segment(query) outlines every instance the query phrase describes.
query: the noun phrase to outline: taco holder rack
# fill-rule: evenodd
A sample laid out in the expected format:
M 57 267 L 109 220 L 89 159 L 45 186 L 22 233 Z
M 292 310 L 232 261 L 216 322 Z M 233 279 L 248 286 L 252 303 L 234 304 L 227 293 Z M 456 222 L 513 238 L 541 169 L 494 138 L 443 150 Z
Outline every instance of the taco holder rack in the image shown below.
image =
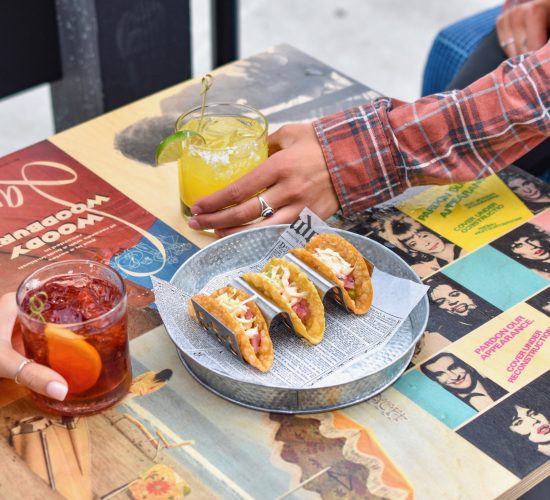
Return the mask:
M 167 327 L 167 332 L 177 348 L 180 359 L 192 377 L 207 389 L 225 399 L 246 407 L 259 410 L 294 414 L 319 412 L 346 407 L 368 399 L 387 387 L 406 369 L 414 353 L 414 347 L 425 329 L 428 316 L 428 301 L 425 295 L 398 330 L 381 349 L 344 369 L 342 382 L 327 386 L 302 388 L 278 387 L 237 379 L 202 365 L 200 360 L 178 346 L 178 337 L 183 334 L 176 329 Z M 246 231 L 224 238 L 199 251 L 184 263 L 173 276 L 171 283 L 191 295 L 203 288 L 210 279 L 222 273 L 248 266 L 257 261 L 271 249 L 288 225 L 278 225 Z M 382 271 L 420 283 L 420 279 L 404 261 L 381 244 L 357 234 L 329 227 L 325 230 L 343 236 L 359 250 L 368 262 L 372 262 Z M 199 324 L 244 363 L 234 334 L 203 307 L 192 301 Z M 239 276 L 228 283 L 258 297 L 255 300 L 265 318 L 269 328 L 275 319 L 280 319 L 293 331 L 289 315 L 264 297 Z M 345 307 L 340 289 L 294 256 L 288 253 L 284 258 L 298 265 L 313 282 L 323 299 L 328 295 Z
M 199 325 L 214 338 L 224 346 L 243 363 L 247 364 L 242 355 L 235 333 L 228 328 L 215 316 L 194 300 L 191 300 Z M 277 320 L 281 321 L 294 335 L 298 335 L 287 312 L 280 308 L 267 298 L 263 294 L 240 277 L 236 277 L 230 281 L 229 285 L 242 290 L 252 297 L 263 315 L 269 331 L 273 322 Z M 342 290 L 336 285 L 329 281 L 292 254 L 286 254 L 284 259 L 297 265 L 308 277 L 315 287 L 322 301 L 328 296 L 332 298 L 348 312 L 352 314 L 345 303 Z

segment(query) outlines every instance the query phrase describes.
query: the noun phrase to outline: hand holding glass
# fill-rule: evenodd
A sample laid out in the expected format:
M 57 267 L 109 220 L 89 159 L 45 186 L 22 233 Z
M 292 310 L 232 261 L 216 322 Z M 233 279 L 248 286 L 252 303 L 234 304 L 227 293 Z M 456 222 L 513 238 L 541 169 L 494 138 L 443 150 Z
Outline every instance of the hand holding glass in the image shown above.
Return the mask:
M 63 402 L 35 393 L 30 394 L 39 408 L 51 413 L 74 416 L 96 413 L 115 404 L 127 394 L 132 378 L 127 329 L 127 297 L 124 282 L 118 273 L 106 265 L 86 260 L 73 260 L 50 264 L 29 275 L 20 285 L 17 294 L 18 318 L 27 358 L 47 366 L 63 376 L 68 384 L 68 394 Z
M 194 131 L 182 143 L 182 153 L 178 163 L 181 208 L 185 217 L 192 216 L 191 207 L 198 199 L 215 192 L 230 184 L 266 160 L 268 155 L 267 138 L 267 121 L 260 112 L 246 105 L 218 103 L 213 103 L 205 106 L 202 112 L 199 106 L 182 115 L 177 121 L 176 130 Z

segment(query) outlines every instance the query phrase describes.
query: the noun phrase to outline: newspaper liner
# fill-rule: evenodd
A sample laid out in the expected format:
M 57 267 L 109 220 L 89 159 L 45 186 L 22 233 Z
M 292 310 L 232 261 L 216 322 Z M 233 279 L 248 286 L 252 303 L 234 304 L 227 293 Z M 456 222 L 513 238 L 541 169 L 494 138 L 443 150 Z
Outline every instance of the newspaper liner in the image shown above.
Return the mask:
M 226 348 L 216 339 L 216 334 L 208 335 L 195 318 L 190 316 L 187 305 L 191 296 L 168 282 L 153 277 L 154 290 L 159 311 L 168 331 L 178 331 L 177 347 L 208 369 L 236 380 L 274 387 L 303 388 L 321 387 L 348 381 L 350 374 L 348 368 L 382 348 L 403 323 L 412 310 L 425 294 L 428 287 L 405 279 L 392 276 L 375 268 L 372 275 L 374 295 L 372 307 L 365 315 L 356 316 L 331 299 L 324 299 L 326 324 L 325 337 L 319 345 L 313 346 L 293 333 L 285 323 L 284 315 L 272 304 L 267 318 L 275 352 L 275 358 L 272 369 L 266 373 L 262 373 L 243 363 L 238 350 Z M 242 288 L 249 292 L 240 276 L 246 272 L 258 272 L 273 257 L 288 258 L 287 254 L 291 248 L 302 247 L 316 234 L 332 231 L 329 227 L 306 207 L 295 221 L 280 237 L 267 254 L 251 265 L 235 269 L 215 276 L 202 289 L 195 292 L 208 294 L 229 284 Z M 198 311 L 203 321 L 229 344 L 234 335 L 205 311 Z M 361 374 L 366 375 L 365 366 L 360 366 Z

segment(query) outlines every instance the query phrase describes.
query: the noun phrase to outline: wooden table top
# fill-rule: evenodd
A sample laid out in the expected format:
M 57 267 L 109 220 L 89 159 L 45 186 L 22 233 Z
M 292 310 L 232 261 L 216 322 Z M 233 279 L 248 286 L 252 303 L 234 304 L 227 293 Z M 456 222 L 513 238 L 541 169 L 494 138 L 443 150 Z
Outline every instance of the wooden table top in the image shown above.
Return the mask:
M 539 395 L 549 391 L 550 375 L 542 359 L 550 353 L 550 325 L 544 301 L 549 300 L 548 276 L 503 254 L 491 239 L 462 240 L 437 230 L 440 219 L 423 223 L 457 250 L 452 262 L 423 259 L 405 251 L 382 230 L 384 218 L 419 221 L 414 203 L 403 202 L 385 212 L 374 211 L 353 222 L 337 219 L 338 224 L 383 242 L 402 256 L 430 286 L 458 290 L 479 302 L 477 324 L 468 324 L 460 314 L 453 315 L 432 303 L 433 318 L 441 323 L 438 331 L 428 331 L 410 368 L 396 384 L 370 400 L 343 410 L 303 416 L 258 412 L 225 401 L 198 384 L 184 368 L 151 302 L 134 308 L 131 352 L 135 376 L 163 372 L 169 380 L 156 390 L 148 386 L 142 395 L 134 394 L 114 409 L 79 421 L 77 434 L 54 417 L 43 416 L 33 405 L 25 389 L 0 378 L 0 498 L 173 498 L 187 495 L 191 498 L 490 498 L 518 493 L 550 474 L 547 450 L 511 432 L 508 423 L 491 431 L 491 422 L 507 417 L 512 407 L 533 405 L 550 420 L 550 402 Z M 163 243 L 175 237 L 169 257 L 174 257 L 170 273 L 199 247 L 207 246 L 213 238 L 190 230 L 180 215 L 176 164 L 153 167 L 155 146 L 171 131 L 178 115 L 198 103 L 199 79 L 175 86 L 56 135 L 39 144 L 0 159 L 0 189 L 4 195 L 17 167 L 33 160 L 65 162 L 88 183 L 79 187 L 84 196 L 102 195 L 111 186 L 126 196 L 115 195 L 132 216 L 148 225 L 163 224 Z M 241 101 L 265 111 L 272 130 L 287 122 L 307 121 L 376 98 L 376 92 L 288 45 L 284 45 L 215 70 L 211 101 Z M 477 406 L 427 377 L 422 368 L 438 351 L 449 353 L 472 369 L 486 402 Z M 483 197 L 494 192 L 506 210 L 515 211 L 520 219 L 504 230 L 514 236 L 517 224 L 531 224 L 531 230 L 550 231 L 550 212 L 543 206 L 538 214 L 526 208 L 499 179 L 482 183 Z M 474 351 L 522 316 L 530 321 L 521 339 L 511 340 L 485 364 Z M 48 214 L 34 214 L 30 206 L 22 217 L 15 207 L 3 202 L 0 207 L 2 237 Z M 513 296 L 498 293 L 474 277 L 485 266 L 495 266 L 497 289 L 512 286 L 497 271 L 507 265 L 521 285 Z M 527 340 L 540 341 L 539 352 L 512 383 L 506 369 Z M 7 249 L 0 266 L 18 276 L 24 271 L 13 264 L 13 246 L 0 239 Z M 43 452 L 44 438 L 48 442 L 57 492 L 52 491 Z M 34 432 L 18 433 L 22 421 L 36 417 L 46 418 L 35 422 Z M 136 289 L 146 296 L 148 285 L 136 279 Z M 8 278 L 0 293 L 14 286 Z M 429 200 L 442 192 L 426 191 Z M 515 456 L 501 451 L 514 446 Z

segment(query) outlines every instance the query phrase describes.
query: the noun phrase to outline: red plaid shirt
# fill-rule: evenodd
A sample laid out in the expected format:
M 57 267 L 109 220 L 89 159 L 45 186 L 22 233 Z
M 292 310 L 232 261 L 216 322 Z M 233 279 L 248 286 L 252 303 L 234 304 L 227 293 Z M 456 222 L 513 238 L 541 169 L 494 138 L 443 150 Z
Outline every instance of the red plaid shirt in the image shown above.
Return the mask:
M 507 60 L 495 70 L 464 89 L 432 95 L 411 103 L 407 103 L 387 97 L 378 98 L 364 105 L 328 116 L 313 122 L 344 215 L 348 216 L 394 197 L 413 185 L 442 184 L 471 180 L 494 173 L 522 156 L 550 135 L 550 42 L 536 52 Z

